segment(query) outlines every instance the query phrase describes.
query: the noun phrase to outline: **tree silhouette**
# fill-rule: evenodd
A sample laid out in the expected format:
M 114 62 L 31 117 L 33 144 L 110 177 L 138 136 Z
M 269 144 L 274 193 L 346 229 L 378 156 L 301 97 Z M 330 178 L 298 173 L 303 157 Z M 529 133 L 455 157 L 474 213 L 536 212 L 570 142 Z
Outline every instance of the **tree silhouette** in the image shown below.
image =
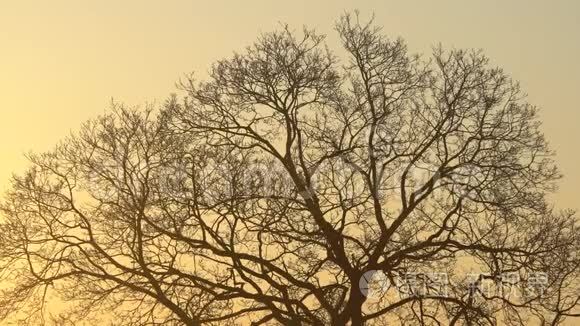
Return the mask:
M 79 132 L 60 143 L 52 152 L 30 156 L 31 168 L 21 176 L 15 176 L 2 206 L 4 217 L 0 229 L 2 276 L 12 284 L 4 288 L 0 300 L 0 317 L 8 318 L 17 310 L 23 322 L 65 324 L 97 318 L 105 311 L 114 315 L 113 325 L 181 324 L 387 325 L 524 325 L 532 320 L 554 325 L 579 314 L 579 239 L 573 211 L 556 212 L 547 200 L 559 176 L 539 126 L 535 108 L 527 103 L 518 85 L 500 69 L 491 67 L 482 52 L 435 48 L 429 58 L 409 54 L 403 41 L 387 39 L 373 22 L 361 23 L 357 15 L 345 14 L 335 25 L 344 49 L 338 57 L 325 46 L 324 37 L 309 29 L 296 33 L 287 28 L 263 35 L 243 52 L 214 64 L 206 81 L 184 80 L 182 97 L 172 96 L 162 108 L 130 109 L 116 104 L 110 113 L 84 124 Z M 65 303 L 60 316 L 47 319 L 46 302 L 53 298 Z

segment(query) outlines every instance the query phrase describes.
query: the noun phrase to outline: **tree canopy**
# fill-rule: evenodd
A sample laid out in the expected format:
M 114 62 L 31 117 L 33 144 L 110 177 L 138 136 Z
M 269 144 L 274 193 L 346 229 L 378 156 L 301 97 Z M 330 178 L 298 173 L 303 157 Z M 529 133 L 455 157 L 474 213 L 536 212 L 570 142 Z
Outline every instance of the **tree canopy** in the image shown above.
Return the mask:
M 442 325 L 524 325 L 532 320 L 554 325 L 579 314 L 579 242 L 575 212 L 555 209 L 548 199 L 560 177 L 540 127 L 536 108 L 527 102 L 518 84 L 501 69 L 492 66 L 482 51 L 435 48 L 429 56 L 410 55 L 404 40 L 387 38 L 374 22 L 360 22 L 358 15 L 345 14 L 335 25 L 343 47 L 334 52 L 326 45 L 324 36 L 306 28 L 297 33 L 288 27 L 261 35 L 254 44 L 226 59 L 214 63 L 206 80 L 188 78 L 180 83 L 181 94 L 170 97 L 162 106 L 135 110 L 116 103 L 109 113 L 90 121 L 48 153 L 30 155 L 31 168 L 14 179 L 1 207 L 0 268 L 7 283 L 0 295 L 0 318 L 16 318 L 31 324 L 67 324 L 98 319 L 104 310 L 114 315 L 113 324 L 126 325 L 263 325 Z M 51 317 L 46 308 L 48 299 L 64 303 L 62 311 Z M 377 275 L 383 279 L 379 286 L 371 281 Z

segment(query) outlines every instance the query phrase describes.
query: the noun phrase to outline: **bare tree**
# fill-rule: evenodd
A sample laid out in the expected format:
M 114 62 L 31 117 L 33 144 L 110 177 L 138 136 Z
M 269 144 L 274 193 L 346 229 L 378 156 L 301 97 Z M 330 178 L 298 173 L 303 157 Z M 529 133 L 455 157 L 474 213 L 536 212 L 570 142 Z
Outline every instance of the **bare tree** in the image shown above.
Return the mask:
M 429 59 L 409 54 L 403 41 L 387 39 L 372 22 L 362 24 L 356 15 L 344 15 L 335 25 L 344 49 L 342 63 L 325 45 L 324 38 L 308 28 L 297 34 L 287 28 L 263 35 L 243 52 L 213 65 L 208 79 L 199 83 L 191 78 L 182 83 L 186 96 L 170 98 L 161 110 L 135 110 L 116 106 L 112 113 L 92 121 L 49 153 L 29 156 L 33 166 L 23 176 L 15 177 L 2 207 L 5 217 L 1 226 L 2 275 L 14 285 L 4 290 L 0 302 L 2 318 L 21 308 L 26 322 L 45 323 L 45 302 L 52 297 L 69 304 L 55 320 L 62 324 L 99 317 L 104 308 L 113 313 L 117 324 L 166 324 L 403 325 L 524 325 L 532 320 L 555 325 L 579 314 L 579 239 L 573 211 L 557 212 L 547 200 L 559 176 L 539 126 L 535 108 L 526 102 L 519 86 L 478 51 L 434 49 Z

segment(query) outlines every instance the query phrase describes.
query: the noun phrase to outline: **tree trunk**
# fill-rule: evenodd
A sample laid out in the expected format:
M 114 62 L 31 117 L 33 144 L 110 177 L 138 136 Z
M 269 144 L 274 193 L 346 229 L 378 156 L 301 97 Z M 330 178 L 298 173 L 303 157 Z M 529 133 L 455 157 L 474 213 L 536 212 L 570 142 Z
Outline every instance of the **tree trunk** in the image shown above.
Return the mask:
M 366 299 L 366 298 L 362 293 L 359 287 L 359 277 L 351 278 L 351 289 L 348 302 L 344 312 L 346 317 L 344 319 L 346 325 L 350 319 L 351 323 L 350 326 L 360 326 L 364 325 L 362 311 L 362 306 Z

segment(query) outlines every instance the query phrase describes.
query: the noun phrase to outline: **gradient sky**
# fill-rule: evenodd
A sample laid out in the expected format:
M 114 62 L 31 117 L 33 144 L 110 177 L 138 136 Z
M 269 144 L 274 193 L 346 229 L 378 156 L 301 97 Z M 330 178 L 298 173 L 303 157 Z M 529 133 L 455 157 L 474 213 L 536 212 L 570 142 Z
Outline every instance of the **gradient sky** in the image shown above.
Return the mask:
M 556 196 L 557 207 L 580 208 L 575 187 L 580 185 L 578 142 L 580 138 L 580 114 L 578 97 L 580 90 L 580 1 L 283 1 L 60 1 L 16 1 L 0 0 L 0 190 L 6 189 L 11 173 L 21 171 L 27 166 L 25 152 L 49 150 L 57 141 L 78 128 L 81 122 L 105 112 L 112 98 L 130 105 L 163 101 L 175 88 L 175 82 L 186 73 L 196 71 L 197 77 L 203 77 L 212 62 L 242 48 L 252 42 L 260 32 L 270 31 L 284 21 L 299 29 L 304 24 L 330 34 L 328 40 L 331 47 L 338 45 L 332 29 L 334 20 L 346 10 L 359 9 L 364 18 L 375 12 L 377 23 L 384 26 L 384 32 L 393 37 L 400 36 L 406 39 L 411 51 L 428 52 L 432 46 L 441 43 L 444 47 L 467 48 L 482 48 L 495 64 L 500 66 L 522 83 L 530 102 L 539 106 L 545 134 L 558 155 L 556 159 L 565 177 Z

